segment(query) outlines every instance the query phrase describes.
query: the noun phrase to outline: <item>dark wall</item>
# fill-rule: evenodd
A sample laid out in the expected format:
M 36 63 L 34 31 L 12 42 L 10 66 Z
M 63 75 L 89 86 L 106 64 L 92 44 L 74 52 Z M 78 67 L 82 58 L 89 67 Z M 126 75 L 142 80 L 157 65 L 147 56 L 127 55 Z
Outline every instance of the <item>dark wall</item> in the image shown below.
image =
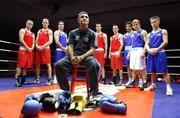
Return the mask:
M 142 25 L 142 28 L 146 30 L 149 32 L 151 31 L 151 27 L 150 25 L 149 18 L 154 15 L 157 15 L 161 17 L 161 28 L 164 28 L 168 30 L 169 36 L 169 44 L 167 48 L 179 48 L 180 43 L 179 43 L 178 39 L 180 39 L 179 31 L 180 23 L 179 24 L 180 19 L 180 15 L 178 15 L 180 10 L 180 3 L 178 2 L 179 3 L 165 4 L 159 4 L 151 6 L 152 5 L 148 6 L 134 8 L 126 9 L 121 10 L 113 11 L 110 13 L 106 13 L 95 15 L 97 14 L 93 14 L 91 18 L 92 23 L 91 26 L 92 27 L 94 26 L 95 22 L 102 22 L 104 30 L 110 37 L 112 34 L 112 24 L 118 24 L 120 28 L 120 32 L 123 33 L 125 33 L 125 29 L 124 24 L 127 20 L 132 20 L 136 18 L 140 20 Z
M 125 33 L 125 29 L 124 24 L 127 20 L 132 20 L 135 18 L 139 19 L 142 23 L 142 28 L 143 28 L 149 32 L 151 31 L 151 27 L 150 25 L 149 18 L 154 15 L 159 15 L 161 18 L 161 28 L 165 28 L 168 30 L 169 34 L 169 44 L 167 48 L 179 48 L 180 43 L 179 43 L 178 39 L 180 39 L 180 36 L 178 35 L 179 31 L 178 30 L 180 26 L 180 22 L 179 24 L 180 18 L 179 12 L 180 10 L 180 2 L 176 1 L 178 2 L 166 3 L 149 5 L 145 6 L 135 7 L 123 9 L 120 8 L 116 10 L 109 11 L 97 13 L 90 13 L 90 26 L 93 30 L 94 29 L 95 23 L 98 22 L 102 23 L 103 27 L 103 31 L 107 33 L 109 37 L 113 34 L 111 28 L 113 24 L 118 24 L 120 28 L 120 33 Z M 1 40 L 7 40 L 15 42 L 18 42 L 18 32 L 20 28 L 24 27 L 26 19 L 22 19 L 22 20 L 18 22 L 16 21 L 11 21 L 8 16 L 6 20 L 1 21 L 2 26 L 1 35 Z M 72 29 L 76 27 L 77 27 L 76 14 L 72 17 L 66 18 L 61 17 L 47 16 L 50 20 L 50 26 L 49 26 L 53 31 L 57 29 L 57 24 L 58 20 L 63 19 L 65 22 L 65 30 L 67 33 Z M 34 26 L 32 30 L 35 34 L 41 27 L 41 18 L 37 19 L 37 17 L 33 16 L 32 18 L 34 21 Z M 31 15 L 27 17 L 31 18 Z

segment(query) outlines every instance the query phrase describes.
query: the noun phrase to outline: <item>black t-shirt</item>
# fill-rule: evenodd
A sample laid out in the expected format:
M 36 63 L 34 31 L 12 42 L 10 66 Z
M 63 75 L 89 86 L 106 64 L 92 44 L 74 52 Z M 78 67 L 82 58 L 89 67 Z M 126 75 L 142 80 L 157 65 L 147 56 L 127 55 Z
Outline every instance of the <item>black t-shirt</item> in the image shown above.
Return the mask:
M 88 29 L 84 31 L 80 31 L 80 29 L 79 28 L 72 30 L 69 34 L 68 41 L 67 45 L 73 45 L 74 47 L 73 52 L 74 50 L 74 54 L 78 56 L 83 54 L 85 53 L 92 48 L 97 48 L 97 44 L 96 35 L 94 31 L 88 28 Z

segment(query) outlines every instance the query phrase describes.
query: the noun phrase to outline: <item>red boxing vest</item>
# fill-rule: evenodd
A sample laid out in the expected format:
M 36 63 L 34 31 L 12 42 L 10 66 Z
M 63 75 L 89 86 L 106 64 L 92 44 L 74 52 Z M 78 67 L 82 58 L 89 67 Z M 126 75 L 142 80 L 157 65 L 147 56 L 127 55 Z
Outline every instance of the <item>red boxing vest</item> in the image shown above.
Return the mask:
M 103 35 L 103 31 L 102 33 L 98 34 L 97 38 L 98 40 L 98 48 L 103 48 L 104 50 L 105 47 Z
M 118 35 L 114 35 L 113 37 L 112 35 L 111 48 L 111 52 L 115 52 L 120 50 L 119 49 L 121 45 L 118 38 Z
M 30 48 L 32 48 L 33 42 L 33 34 L 34 33 L 25 31 L 24 37 L 24 41 L 26 45 Z
M 40 47 L 41 46 L 48 42 L 49 40 L 48 31 L 50 30 L 44 30 L 43 32 L 42 28 L 39 33 L 39 35 L 37 43 Z

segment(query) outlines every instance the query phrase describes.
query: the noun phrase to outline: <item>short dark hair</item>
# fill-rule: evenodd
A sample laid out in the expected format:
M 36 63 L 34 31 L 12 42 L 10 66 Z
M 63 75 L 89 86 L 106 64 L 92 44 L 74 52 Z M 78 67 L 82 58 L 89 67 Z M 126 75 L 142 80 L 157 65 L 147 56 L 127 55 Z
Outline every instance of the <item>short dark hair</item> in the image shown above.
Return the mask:
M 29 21 L 33 23 L 33 20 L 29 19 L 25 21 L 27 22 L 26 23 Z
M 125 23 L 125 27 L 126 25 L 130 25 L 132 28 L 132 22 L 130 21 L 126 21 Z
M 58 24 L 61 22 L 63 23 L 65 22 L 61 20 L 57 22 L 59 23 Z
M 113 28 L 115 26 L 120 27 L 116 24 L 113 24 Z
M 94 25 L 100 24 L 98 25 L 100 25 L 102 24 L 98 22 Z
M 80 15 L 83 14 L 87 14 L 88 16 L 88 13 L 84 11 L 82 11 L 78 13 L 78 17 L 82 16 Z
M 132 25 L 135 21 L 136 22 L 141 25 L 141 24 L 140 20 L 136 19 L 135 18 L 132 22 Z

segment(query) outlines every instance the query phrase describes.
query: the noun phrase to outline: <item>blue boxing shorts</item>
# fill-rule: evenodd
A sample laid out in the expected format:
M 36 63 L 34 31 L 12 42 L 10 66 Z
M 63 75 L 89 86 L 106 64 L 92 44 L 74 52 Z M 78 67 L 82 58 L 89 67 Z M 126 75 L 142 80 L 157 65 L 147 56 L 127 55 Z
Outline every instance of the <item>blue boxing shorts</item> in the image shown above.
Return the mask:
M 160 52 L 155 56 L 154 56 L 149 53 L 148 52 L 147 60 L 147 64 L 146 69 L 148 73 L 153 73 L 151 72 L 157 73 L 161 73 L 168 72 L 167 63 L 166 53 L 164 52 Z

